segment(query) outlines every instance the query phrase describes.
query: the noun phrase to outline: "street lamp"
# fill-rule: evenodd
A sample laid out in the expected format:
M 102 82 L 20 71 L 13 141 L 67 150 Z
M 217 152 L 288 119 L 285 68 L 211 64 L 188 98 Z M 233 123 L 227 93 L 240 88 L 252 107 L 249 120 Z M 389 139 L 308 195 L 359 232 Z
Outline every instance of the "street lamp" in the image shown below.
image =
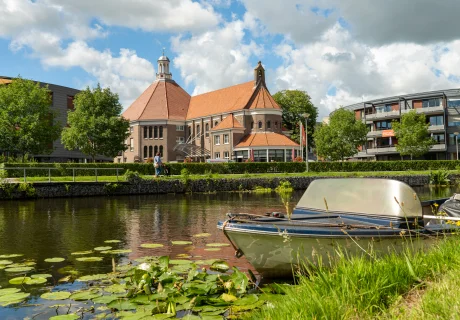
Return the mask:
M 308 156 L 308 139 L 307 122 L 310 115 L 309 113 L 305 113 L 302 115 L 305 119 L 305 136 L 306 154 L 306 169 L 307 173 L 309 171 Z
M 458 144 L 458 138 L 459 132 L 454 132 L 456 144 L 456 160 L 459 160 Z

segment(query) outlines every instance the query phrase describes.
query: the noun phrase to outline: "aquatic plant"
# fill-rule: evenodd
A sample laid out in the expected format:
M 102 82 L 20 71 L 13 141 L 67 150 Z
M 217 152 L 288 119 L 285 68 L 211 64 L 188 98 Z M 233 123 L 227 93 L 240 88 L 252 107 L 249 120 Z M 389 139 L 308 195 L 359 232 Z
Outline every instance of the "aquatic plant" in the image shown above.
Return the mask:
M 272 189 L 271 188 L 267 188 L 260 186 L 255 186 L 253 190 L 254 192 L 259 193 L 271 193 L 272 191 Z
M 449 173 L 447 170 L 441 169 L 442 170 L 432 171 L 430 173 L 430 185 L 441 186 L 446 186 L 450 185 Z
M 118 183 L 112 183 L 108 182 L 110 183 L 106 183 L 103 188 L 106 193 L 111 194 L 115 193 L 116 191 L 121 189 L 122 187 L 122 185 Z
M 139 184 L 141 183 L 143 179 L 140 176 L 138 172 L 132 171 L 128 169 L 124 174 L 124 176 L 125 180 L 131 184 Z
M 36 196 L 36 190 L 31 183 L 19 183 L 17 186 L 17 190 L 20 192 L 24 192 L 28 197 L 32 197 Z

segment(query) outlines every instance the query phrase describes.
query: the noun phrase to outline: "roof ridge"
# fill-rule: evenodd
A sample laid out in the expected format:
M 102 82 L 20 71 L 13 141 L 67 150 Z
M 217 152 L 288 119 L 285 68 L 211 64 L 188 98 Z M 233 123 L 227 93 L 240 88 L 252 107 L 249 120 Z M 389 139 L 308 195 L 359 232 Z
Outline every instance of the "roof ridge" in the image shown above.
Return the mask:
M 241 83 L 226 87 L 215 90 L 210 91 L 202 93 L 192 96 L 193 97 L 198 97 L 207 94 L 217 92 L 238 86 L 246 85 L 247 84 L 254 81 L 250 80 L 252 81 L 249 81 Z
M 141 113 L 137 118 L 140 119 L 146 110 L 148 105 L 154 94 L 158 86 L 158 82 L 159 83 L 157 80 L 152 83 L 152 86 L 156 81 L 156 84 L 155 87 L 152 92 L 146 104 L 145 104 L 143 109 Z

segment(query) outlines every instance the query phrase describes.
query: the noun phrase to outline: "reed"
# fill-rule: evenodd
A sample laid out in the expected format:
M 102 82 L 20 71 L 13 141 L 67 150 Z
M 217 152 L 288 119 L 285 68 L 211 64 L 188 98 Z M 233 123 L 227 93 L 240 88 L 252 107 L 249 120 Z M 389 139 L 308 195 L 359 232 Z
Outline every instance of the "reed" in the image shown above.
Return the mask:
M 272 303 L 258 311 L 247 315 L 247 319 L 345 319 L 349 318 L 360 319 L 391 316 L 390 309 L 408 293 L 419 288 L 425 287 L 427 283 L 441 279 L 441 276 L 458 267 L 460 260 L 460 246 L 458 246 L 458 236 L 454 236 L 447 239 L 438 240 L 428 252 L 412 250 L 410 242 L 403 253 L 391 253 L 381 258 L 373 259 L 364 256 L 356 257 L 346 257 L 345 252 L 335 266 L 330 268 L 323 266 L 316 267 L 310 266 L 305 266 L 306 271 L 297 276 L 297 284 L 286 288 L 286 295 L 281 299 Z

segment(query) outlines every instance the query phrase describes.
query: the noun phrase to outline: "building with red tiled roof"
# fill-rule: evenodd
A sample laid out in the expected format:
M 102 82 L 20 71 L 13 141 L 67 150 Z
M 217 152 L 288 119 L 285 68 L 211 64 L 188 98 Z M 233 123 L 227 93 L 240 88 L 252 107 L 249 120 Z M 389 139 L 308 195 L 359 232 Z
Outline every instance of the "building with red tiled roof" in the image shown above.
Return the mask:
M 221 159 L 239 161 L 250 159 L 254 161 L 291 161 L 299 149 L 299 145 L 282 133 L 282 110 L 272 97 L 265 84 L 265 71 L 260 61 L 254 71 L 254 80 L 192 97 L 173 80 L 169 68 L 169 59 L 163 55 L 158 60 L 158 72 L 155 80 L 132 104 L 122 115 L 131 122 L 130 135 L 127 140 L 128 149 L 115 159 L 116 162 L 142 162 L 154 157 L 158 151 L 165 161 L 183 161 L 187 156 L 197 161 L 204 161 L 208 159 Z

